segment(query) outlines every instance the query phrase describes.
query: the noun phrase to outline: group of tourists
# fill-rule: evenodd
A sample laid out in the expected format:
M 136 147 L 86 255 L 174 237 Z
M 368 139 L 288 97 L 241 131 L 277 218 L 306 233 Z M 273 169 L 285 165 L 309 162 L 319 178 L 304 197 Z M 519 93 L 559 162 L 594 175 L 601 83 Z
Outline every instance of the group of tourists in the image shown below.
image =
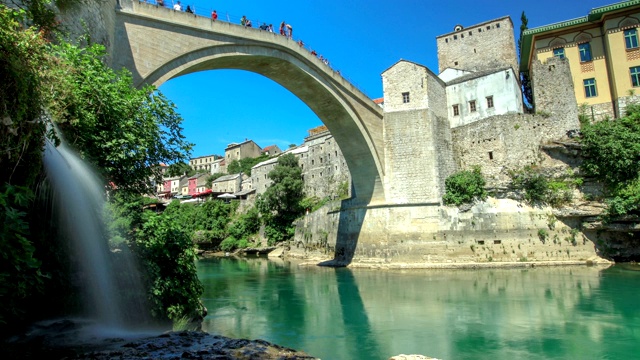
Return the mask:
M 286 37 L 288 39 L 293 39 L 293 31 L 292 26 L 284 21 L 281 21 L 279 28 L 279 34 Z M 248 28 L 253 27 L 252 21 L 243 15 L 240 20 L 241 25 Z M 330 66 L 328 60 L 321 55 L 318 55 L 315 50 L 310 50 L 310 54 L 316 57 L 327 66 Z M 260 30 L 267 31 L 273 33 L 275 32 L 272 24 L 267 25 L 264 21 L 259 27 Z M 183 11 L 183 9 L 180 1 L 177 1 L 173 6 L 173 10 L 178 11 Z M 216 10 L 212 10 L 211 15 L 211 21 L 217 21 L 218 17 L 218 14 Z M 194 10 L 188 5 L 184 11 L 190 13 L 194 14 Z M 156 0 L 157 5 L 164 6 L 164 0 Z M 298 40 L 297 43 L 300 47 L 304 47 L 302 40 Z

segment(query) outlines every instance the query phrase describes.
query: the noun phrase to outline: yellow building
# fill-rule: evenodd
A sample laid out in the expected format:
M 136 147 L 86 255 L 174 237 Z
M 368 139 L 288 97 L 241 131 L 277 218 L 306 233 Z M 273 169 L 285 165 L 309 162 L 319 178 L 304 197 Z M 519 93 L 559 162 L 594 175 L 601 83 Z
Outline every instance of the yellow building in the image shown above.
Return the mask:
M 640 27 L 640 0 L 631 0 L 592 9 L 586 16 L 540 27 L 524 30 L 522 39 L 520 71 L 528 73 L 533 61 L 538 60 L 542 62 L 553 56 L 564 58 L 569 62 L 573 79 L 575 94 L 578 105 L 585 106 L 586 114 L 596 120 L 619 117 L 624 111 L 627 102 L 635 95 L 640 95 L 640 52 L 638 27 Z

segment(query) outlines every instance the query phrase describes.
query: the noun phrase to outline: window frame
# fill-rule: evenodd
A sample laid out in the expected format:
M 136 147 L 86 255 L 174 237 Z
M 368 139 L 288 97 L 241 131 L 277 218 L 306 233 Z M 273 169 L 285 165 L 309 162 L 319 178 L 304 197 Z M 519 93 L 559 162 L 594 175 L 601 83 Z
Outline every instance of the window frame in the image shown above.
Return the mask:
M 469 108 L 470 112 L 475 112 L 477 111 L 476 100 L 470 100 L 469 103 Z
M 402 98 L 403 104 L 409 103 L 410 101 L 410 92 L 403 92 L 402 94 Z
M 585 92 L 585 97 L 588 98 L 597 97 L 597 89 L 596 82 L 595 78 L 591 78 L 587 79 L 583 79 L 583 85 Z
M 636 66 L 634 67 L 629 67 L 631 80 L 632 87 L 640 87 L 640 66 Z M 635 78 L 635 82 L 634 80 Z
M 460 114 L 460 109 L 459 104 L 456 104 L 452 105 L 453 112 L 453 116 L 459 116 Z
M 565 59 L 566 57 L 565 51 L 564 47 L 553 48 L 553 56 L 561 59 Z
M 487 108 L 494 108 L 494 106 L 493 95 L 489 96 L 486 97 L 487 103 Z
M 592 52 L 591 49 L 590 42 L 586 42 L 584 43 L 578 44 L 578 48 L 581 62 L 589 62 L 593 60 Z
M 632 29 L 628 29 L 624 30 L 623 35 L 624 33 L 625 48 L 628 50 L 637 49 L 639 44 L 638 43 L 638 35 L 637 28 L 630 28 Z

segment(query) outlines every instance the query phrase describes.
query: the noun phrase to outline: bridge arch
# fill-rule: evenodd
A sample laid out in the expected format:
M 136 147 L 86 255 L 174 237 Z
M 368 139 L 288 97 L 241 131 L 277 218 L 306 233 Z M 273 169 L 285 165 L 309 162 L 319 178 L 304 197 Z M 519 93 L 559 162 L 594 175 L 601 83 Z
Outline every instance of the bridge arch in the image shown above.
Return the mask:
M 332 134 L 340 148 L 351 173 L 353 185 L 354 204 L 384 203 L 383 177 L 384 161 L 382 130 L 382 109 L 342 77 L 293 41 L 280 35 L 223 22 L 213 22 L 209 19 L 129 0 L 121 0 L 122 9 L 117 10 L 115 31 L 117 40 L 113 51 L 113 65 L 117 68 L 124 67 L 132 71 L 135 86 L 147 83 L 159 86 L 170 79 L 198 71 L 222 69 L 234 69 L 250 71 L 264 76 L 286 88 L 304 102 L 321 120 Z

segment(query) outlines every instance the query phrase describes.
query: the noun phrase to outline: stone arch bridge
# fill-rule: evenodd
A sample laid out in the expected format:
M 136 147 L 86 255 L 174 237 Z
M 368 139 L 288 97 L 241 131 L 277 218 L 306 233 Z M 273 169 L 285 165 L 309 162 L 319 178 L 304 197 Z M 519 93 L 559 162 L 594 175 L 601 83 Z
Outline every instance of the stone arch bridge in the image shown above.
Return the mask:
M 115 19 L 115 39 L 112 65 L 116 68 L 124 67 L 132 72 L 135 85 L 150 84 L 157 86 L 175 77 L 204 70 L 221 69 L 240 69 L 260 74 L 278 83 L 293 93 L 314 111 L 331 132 L 342 151 L 352 176 L 354 204 L 368 204 L 383 203 L 385 198 L 382 180 L 384 176 L 383 111 L 379 106 L 341 76 L 292 40 L 277 34 L 220 21 L 213 22 L 208 18 L 132 0 L 120 0 Z

